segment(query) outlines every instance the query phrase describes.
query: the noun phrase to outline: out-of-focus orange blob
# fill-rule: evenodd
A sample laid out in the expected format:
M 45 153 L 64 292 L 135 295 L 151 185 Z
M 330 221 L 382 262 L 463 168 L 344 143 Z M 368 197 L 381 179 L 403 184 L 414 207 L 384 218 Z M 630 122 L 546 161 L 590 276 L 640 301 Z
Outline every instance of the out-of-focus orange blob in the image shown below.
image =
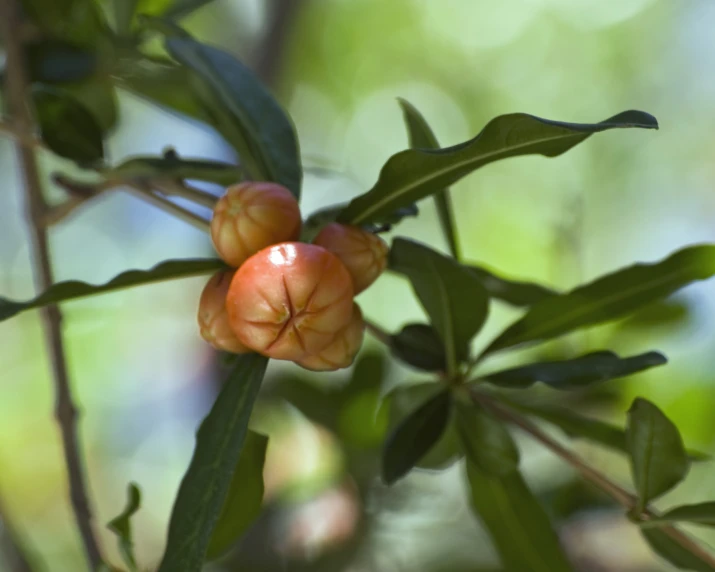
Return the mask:
M 288 242 L 266 248 L 249 258 L 235 273 L 228 292 L 226 307 L 231 328 L 242 343 L 257 352 L 274 359 L 297 361 L 308 355 L 317 354 L 335 340 L 335 336 L 351 321 L 353 312 L 353 285 L 348 271 L 336 256 L 319 246 L 295 242 Z
M 234 274 L 234 270 L 224 270 L 216 273 L 207 283 L 202 292 L 199 303 L 198 321 L 202 338 L 217 349 L 234 353 L 248 353 L 252 351 L 238 340 L 229 323 L 226 307 L 226 299 L 231 280 Z
M 313 371 L 333 371 L 349 367 L 353 362 L 362 344 L 364 335 L 364 325 L 362 313 L 358 304 L 354 302 L 352 319 L 347 326 L 337 334 L 333 342 L 317 354 L 307 356 L 297 362 L 300 366 Z
M 355 294 L 362 292 L 374 282 L 384 270 L 387 264 L 388 246 L 382 238 L 357 226 L 330 223 L 323 228 L 312 242 L 315 244 L 321 246 L 333 253 L 341 260 L 348 270 L 353 280 Z
M 248 258 L 265 247 L 279 243 L 298 239 L 301 227 L 301 216 L 299 206 L 295 198 L 288 189 L 279 184 L 268 182 L 246 182 L 229 187 L 224 196 L 217 201 L 210 227 L 212 241 L 220 257 L 228 264 L 237 268 Z

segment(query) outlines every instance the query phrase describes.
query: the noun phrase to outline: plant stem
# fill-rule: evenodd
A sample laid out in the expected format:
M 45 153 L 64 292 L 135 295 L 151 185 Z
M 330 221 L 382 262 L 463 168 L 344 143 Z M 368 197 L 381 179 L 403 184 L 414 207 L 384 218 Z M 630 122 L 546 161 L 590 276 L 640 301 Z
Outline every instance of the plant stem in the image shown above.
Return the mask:
M 390 345 L 390 335 L 386 331 L 376 324 L 368 319 L 364 318 L 363 322 L 364 322 L 367 331 L 371 334 L 380 342 L 384 344 L 389 347 Z
M 638 501 L 637 497 L 613 482 L 605 475 L 589 465 L 578 456 L 545 433 L 535 424 L 528 419 L 505 407 L 492 397 L 471 389 L 470 394 L 471 399 L 489 409 L 497 416 L 521 429 L 554 453 L 578 472 L 584 479 L 592 484 L 609 496 L 628 511 L 636 507 Z M 673 526 L 665 525 L 659 527 L 662 532 L 666 534 L 683 548 L 710 566 L 715 570 L 715 556 L 709 553 L 684 533 Z M 657 517 L 658 513 L 654 509 L 647 508 L 640 513 L 643 518 L 648 519 Z
M 38 289 L 43 292 L 53 284 L 53 277 L 47 232 L 43 220 L 48 207 L 42 194 L 41 184 L 33 142 L 33 120 L 30 109 L 27 104 L 29 100 L 28 79 L 25 71 L 23 49 L 21 39 L 17 34 L 21 27 L 19 7 L 16 0 L 0 0 L 0 26 L 6 49 L 6 68 L 5 72 L 6 94 L 15 133 L 19 134 L 16 147 L 24 181 L 26 207 L 32 234 L 32 250 L 35 280 Z M 56 396 L 55 415 L 60 428 L 68 474 L 70 496 L 75 517 L 82 539 L 86 556 L 92 570 L 96 570 L 103 562 L 92 524 L 92 515 L 86 489 L 83 465 L 78 444 L 77 426 L 77 409 L 73 401 L 67 369 L 61 327 L 62 316 L 57 306 L 48 306 L 41 311 L 47 344 L 51 360 Z

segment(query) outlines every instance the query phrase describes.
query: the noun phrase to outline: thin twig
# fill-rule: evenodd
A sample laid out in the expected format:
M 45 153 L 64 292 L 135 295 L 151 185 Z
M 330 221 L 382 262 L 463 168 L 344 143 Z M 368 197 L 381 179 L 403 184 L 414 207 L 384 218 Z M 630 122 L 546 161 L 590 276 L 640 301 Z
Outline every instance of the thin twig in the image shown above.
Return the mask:
M 214 195 L 182 182 L 182 181 L 162 179 L 154 179 L 147 181 L 147 184 L 163 195 L 170 196 L 176 196 L 190 201 L 196 204 L 210 209 L 214 208 L 218 198 Z
M 47 233 L 43 221 L 47 207 L 42 191 L 34 144 L 30 143 L 33 136 L 33 118 L 27 103 L 29 99 L 28 80 L 25 70 L 22 43 L 18 34 L 21 27 L 19 8 L 16 0 L 0 0 L 0 26 L 6 49 L 6 68 L 5 72 L 6 94 L 15 132 L 21 135 L 17 138 L 17 152 L 24 180 L 25 198 L 27 213 L 31 227 L 35 282 L 38 288 L 43 291 L 52 285 L 53 278 Z M 75 518 L 81 535 L 86 556 L 93 571 L 102 564 L 102 558 L 92 525 L 92 515 L 86 489 L 84 472 L 77 435 L 77 410 L 73 401 L 67 369 L 61 329 L 61 314 L 57 306 L 48 306 L 41 311 L 47 343 L 51 359 L 56 395 L 55 415 L 59 423 L 68 473 L 70 495 Z
M 554 453 L 578 472 L 584 479 L 592 484 L 609 496 L 628 511 L 634 510 L 638 501 L 637 497 L 613 482 L 605 475 L 584 462 L 580 457 L 549 436 L 530 420 L 503 406 L 490 396 L 471 389 L 470 397 L 475 401 L 491 410 L 495 415 L 508 422 L 517 426 Z M 665 525 L 659 527 L 662 532 L 666 534 L 683 548 L 710 566 L 715 570 L 715 556 L 705 550 L 687 535 L 673 526 Z M 647 520 L 660 516 L 654 509 L 647 508 L 640 513 L 641 517 Z
M 129 192 L 142 200 L 159 208 L 179 219 L 205 232 L 209 232 L 210 223 L 202 217 L 178 205 L 167 199 L 153 193 L 150 187 L 136 183 L 131 184 L 126 187 Z
M 28 134 L 15 128 L 14 124 L 4 119 L 0 121 L 0 134 L 7 135 L 26 145 L 38 148 L 46 148 L 44 142 L 40 139 L 36 137 L 32 133 Z
M 371 334 L 380 342 L 388 346 L 388 348 L 391 344 L 390 340 L 391 336 L 383 329 L 379 326 L 373 322 L 367 319 L 363 319 L 367 331 Z

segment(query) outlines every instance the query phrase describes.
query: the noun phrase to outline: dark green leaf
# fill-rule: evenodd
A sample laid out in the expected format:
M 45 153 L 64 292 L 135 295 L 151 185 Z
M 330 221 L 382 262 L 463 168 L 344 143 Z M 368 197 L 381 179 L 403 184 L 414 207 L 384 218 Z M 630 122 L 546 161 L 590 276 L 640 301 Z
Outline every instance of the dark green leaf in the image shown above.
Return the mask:
M 392 484 L 410 471 L 426 454 L 439 439 L 445 430 L 450 416 L 452 399 L 449 391 L 441 391 L 405 418 L 402 422 L 390 435 L 386 441 L 382 458 L 382 478 L 386 484 Z
M 397 358 L 414 367 L 427 371 L 446 371 L 447 360 L 442 340 L 436 330 L 431 325 L 414 323 L 404 326 L 399 333 L 390 337 L 390 349 Z
M 208 274 L 226 268 L 225 263 L 218 259 L 186 259 L 182 260 L 170 260 L 161 263 L 149 270 L 132 270 L 124 272 L 103 285 L 94 285 L 78 281 L 69 281 L 57 283 L 40 295 L 35 298 L 25 302 L 19 302 L 0 298 L 0 321 L 5 320 L 23 311 L 121 289 L 170 280 Z
M 516 306 L 530 306 L 545 299 L 558 294 L 555 290 L 533 283 L 509 280 L 495 274 L 485 268 L 472 265 L 464 265 L 469 269 L 476 274 L 491 297 L 499 299 L 509 304 Z
M 460 144 L 439 150 L 414 149 L 404 151 L 392 156 L 384 166 L 377 182 L 371 190 L 353 200 L 340 216 L 340 221 L 359 225 L 372 222 L 379 223 L 385 215 L 442 190 L 480 167 L 495 161 L 521 155 L 536 154 L 552 157 L 562 154 L 595 133 L 615 128 L 657 128 L 657 121 L 651 115 L 638 111 L 626 111 L 599 123 L 593 124 L 573 124 L 547 120 L 525 114 L 503 115 L 492 120 L 475 138 Z
M 102 161 L 104 155 L 103 136 L 101 129 L 88 109 L 66 91 L 46 86 L 36 86 L 33 90 L 33 99 L 42 138 L 45 143 L 53 152 L 62 157 L 70 159 L 81 165 L 92 165 Z
M 404 99 L 397 98 L 402 109 L 409 136 L 410 147 L 414 149 L 439 149 L 440 145 L 433 131 L 422 114 L 410 103 Z M 457 260 L 461 259 L 449 189 L 442 189 L 434 194 L 435 203 L 441 227 L 448 244 L 452 256 Z
M 115 176 L 126 179 L 159 178 L 166 178 L 188 180 L 197 180 L 211 182 L 226 186 L 234 184 L 242 180 L 242 173 L 240 167 L 229 163 L 199 159 L 186 159 L 171 154 L 163 156 L 138 156 L 130 158 L 115 167 L 101 171 L 108 178 Z
M 509 405 L 523 412 L 540 418 L 562 429 L 567 436 L 574 438 L 581 438 L 593 442 L 620 453 L 629 453 L 626 444 L 626 434 L 625 430 L 609 423 L 581 415 L 560 407 L 527 403 L 521 400 L 507 399 Z M 709 460 L 709 456 L 701 452 L 688 450 L 688 455 L 691 461 L 700 462 Z
M 174 0 L 169 8 L 165 11 L 163 15 L 168 18 L 176 20 L 182 19 L 198 9 L 207 5 L 214 0 Z
M 32 22 L 44 32 L 43 37 L 70 42 L 80 47 L 94 47 L 102 40 L 106 40 L 109 36 L 109 29 L 99 4 L 96 0 L 22 0 L 21 4 Z
M 541 341 L 559 336 L 574 330 L 621 318 L 659 299 L 664 298 L 692 282 L 709 278 L 715 273 L 715 245 L 697 245 L 680 250 L 661 262 L 650 264 L 637 264 L 602 277 L 586 285 L 578 287 L 570 292 L 547 298 L 533 305 L 526 315 L 508 328 L 489 345 L 484 354 L 529 342 Z
M 651 529 L 641 529 L 641 532 L 648 543 L 656 553 L 679 569 L 684 570 L 691 570 L 697 572 L 711 572 L 715 571 L 712 565 L 684 547 L 679 543 L 674 540 L 665 532 L 656 528 Z
M 443 341 L 447 356 L 449 372 L 455 371 L 457 361 L 467 353 L 471 339 L 477 334 L 485 322 L 488 312 L 488 295 L 476 276 L 453 260 L 419 243 L 398 237 L 393 242 L 389 258 L 389 268 L 408 277 L 417 296 Z
M 666 358 L 660 353 L 650 352 L 626 358 L 622 358 L 610 351 L 597 351 L 573 359 L 547 362 L 534 363 L 486 375 L 484 379 L 497 386 L 508 388 L 527 388 L 539 381 L 555 389 L 564 390 L 578 389 L 591 384 L 625 376 L 667 363 Z
M 127 504 L 122 513 L 107 524 L 107 527 L 119 537 L 119 549 L 123 559 L 131 571 L 137 570 L 136 560 L 134 555 L 131 526 L 131 517 L 139 510 L 141 503 L 141 494 L 139 489 L 136 484 L 130 483 L 128 490 L 128 499 Z
M 238 357 L 235 368 L 229 376 L 211 411 L 201 424 L 197 434 L 195 451 L 189 467 L 181 483 L 171 516 L 166 549 L 158 572 L 197 571 L 201 569 L 214 529 L 224 507 L 248 429 L 248 423 L 269 359 L 256 354 L 245 354 Z
M 287 187 L 299 199 L 302 175 L 297 138 L 291 121 L 272 96 L 247 67 L 226 52 L 186 38 L 168 38 L 165 45 L 172 57 L 195 72 L 195 80 L 192 84 L 205 109 L 210 109 L 220 131 L 236 149 L 250 176 L 277 182 Z
M 120 35 L 128 35 L 131 30 L 137 8 L 141 4 L 141 0 L 112 0 L 114 11 L 114 19 L 117 32 Z
M 48 83 L 72 82 L 85 79 L 93 74 L 97 66 L 97 55 L 92 51 L 80 48 L 67 42 L 56 40 L 42 40 L 28 45 L 26 49 L 26 58 L 30 76 L 33 81 Z
M 626 444 L 630 457 L 631 467 L 634 483 L 639 496 L 639 509 L 645 507 L 647 503 L 670 490 L 686 476 L 689 468 L 689 461 L 678 429 L 655 405 L 642 398 L 636 398 L 628 413 L 628 423 L 626 433 Z
M 61 84 L 62 89 L 83 105 L 91 114 L 105 135 L 114 128 L 118 120 L 118 103 L 116 91 L 110 80 L 102 77 L 95 76 L 79 82 Z
M 509 475 L 518 470 L 519 462 L 519 451 L 511 435 L 502 422 L 497 419 L 483 408 L 477 405 L 467 405 L 459 403 L 456 408 L 457 427 L 468 462 L 472 463 L 481 471 L 487 475 L 498 477 Z
M 695 504 L 678 506 L 657 517 L 653 517 L 640 522 L 641 526 L 648 529 L 652 526 L 657 526 L 674 522 L 687 522 L 711 527 L 715 527 L 715 501 L 711 501 Z
M 547 515 L 524 481 L 519 471 L 515 471 L 510 474 L 497 477 L 488 475 L 473 463 L 467 462 L 467 472 L 471 493 L 471 501 L 473 509 L 489 533 L 506 570 L 510 572 L 570 572 L 572 568 L 564 555 L 557 536 Z
M 247 529 L 260 513 L 262 504 L 264 491 L 263 470 L 268 442 L 268 437 L 249 430 L 242 448 L 220 516 L 215 526 L 207 551 L 207 559 L 211 560 L 217 558 L 230 548 Z

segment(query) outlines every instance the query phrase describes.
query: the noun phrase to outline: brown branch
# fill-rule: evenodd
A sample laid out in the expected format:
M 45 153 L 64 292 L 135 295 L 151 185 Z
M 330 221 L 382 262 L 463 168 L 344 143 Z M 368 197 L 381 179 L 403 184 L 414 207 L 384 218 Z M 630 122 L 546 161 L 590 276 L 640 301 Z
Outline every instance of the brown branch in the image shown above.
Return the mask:
M 577 455 L 546 434 L 535 424 L 528 419 L 505 407 L 489 396 L 471 389 L 469 394 L 472 400 L 487 408 L 500 418 L 518 427 L 545 446 L 579 473 L 584 480 L 588 481 L 610 497 L 628 511 L 633 510 L 637 505 L 637 497 L 615 483 L 606 476 L 586 463 Z M 709 553 L 687 535 L 673 526 L 665 525 L 658 528 L 686 550 L 710 566 L 715 570 L 715 555 Z M 639 514 L 646 520 L 660 516 L 654 509 L 647 507 Z
M 25 70 L 22 43 L 18 33 L 21 28 L 19 8 L 16 0 L 0 0 L 0 26 L 6 49 L 6 94 L 14 131 L 19 134 L 17 141 L 17 151 L 24 181 L 26 207 L 32 234 L 32 247 L 35 281 L 38 289 L 45 290 L 53 284 L 53 278 L 47 233 L 43 221 L 47 208 L 43 194 L 33 142 L 33 118 L 27 103 L 29 99 L 28 80 Z M 59 423 L 68 475 L 70 496 L 75 517 L 82 539 L 87 559 L 92 569 L 96 570 L 103 562 L 92 524 L 92 515 L 86 489 L 83 465 L 78 444 L 77 425 L 77 410 L 72 398 L 61 329 L 61 315 L 57 306 L 49 306 L 41 311 L 46 341 L 51 359 L 56 398 L 55 416 Z

